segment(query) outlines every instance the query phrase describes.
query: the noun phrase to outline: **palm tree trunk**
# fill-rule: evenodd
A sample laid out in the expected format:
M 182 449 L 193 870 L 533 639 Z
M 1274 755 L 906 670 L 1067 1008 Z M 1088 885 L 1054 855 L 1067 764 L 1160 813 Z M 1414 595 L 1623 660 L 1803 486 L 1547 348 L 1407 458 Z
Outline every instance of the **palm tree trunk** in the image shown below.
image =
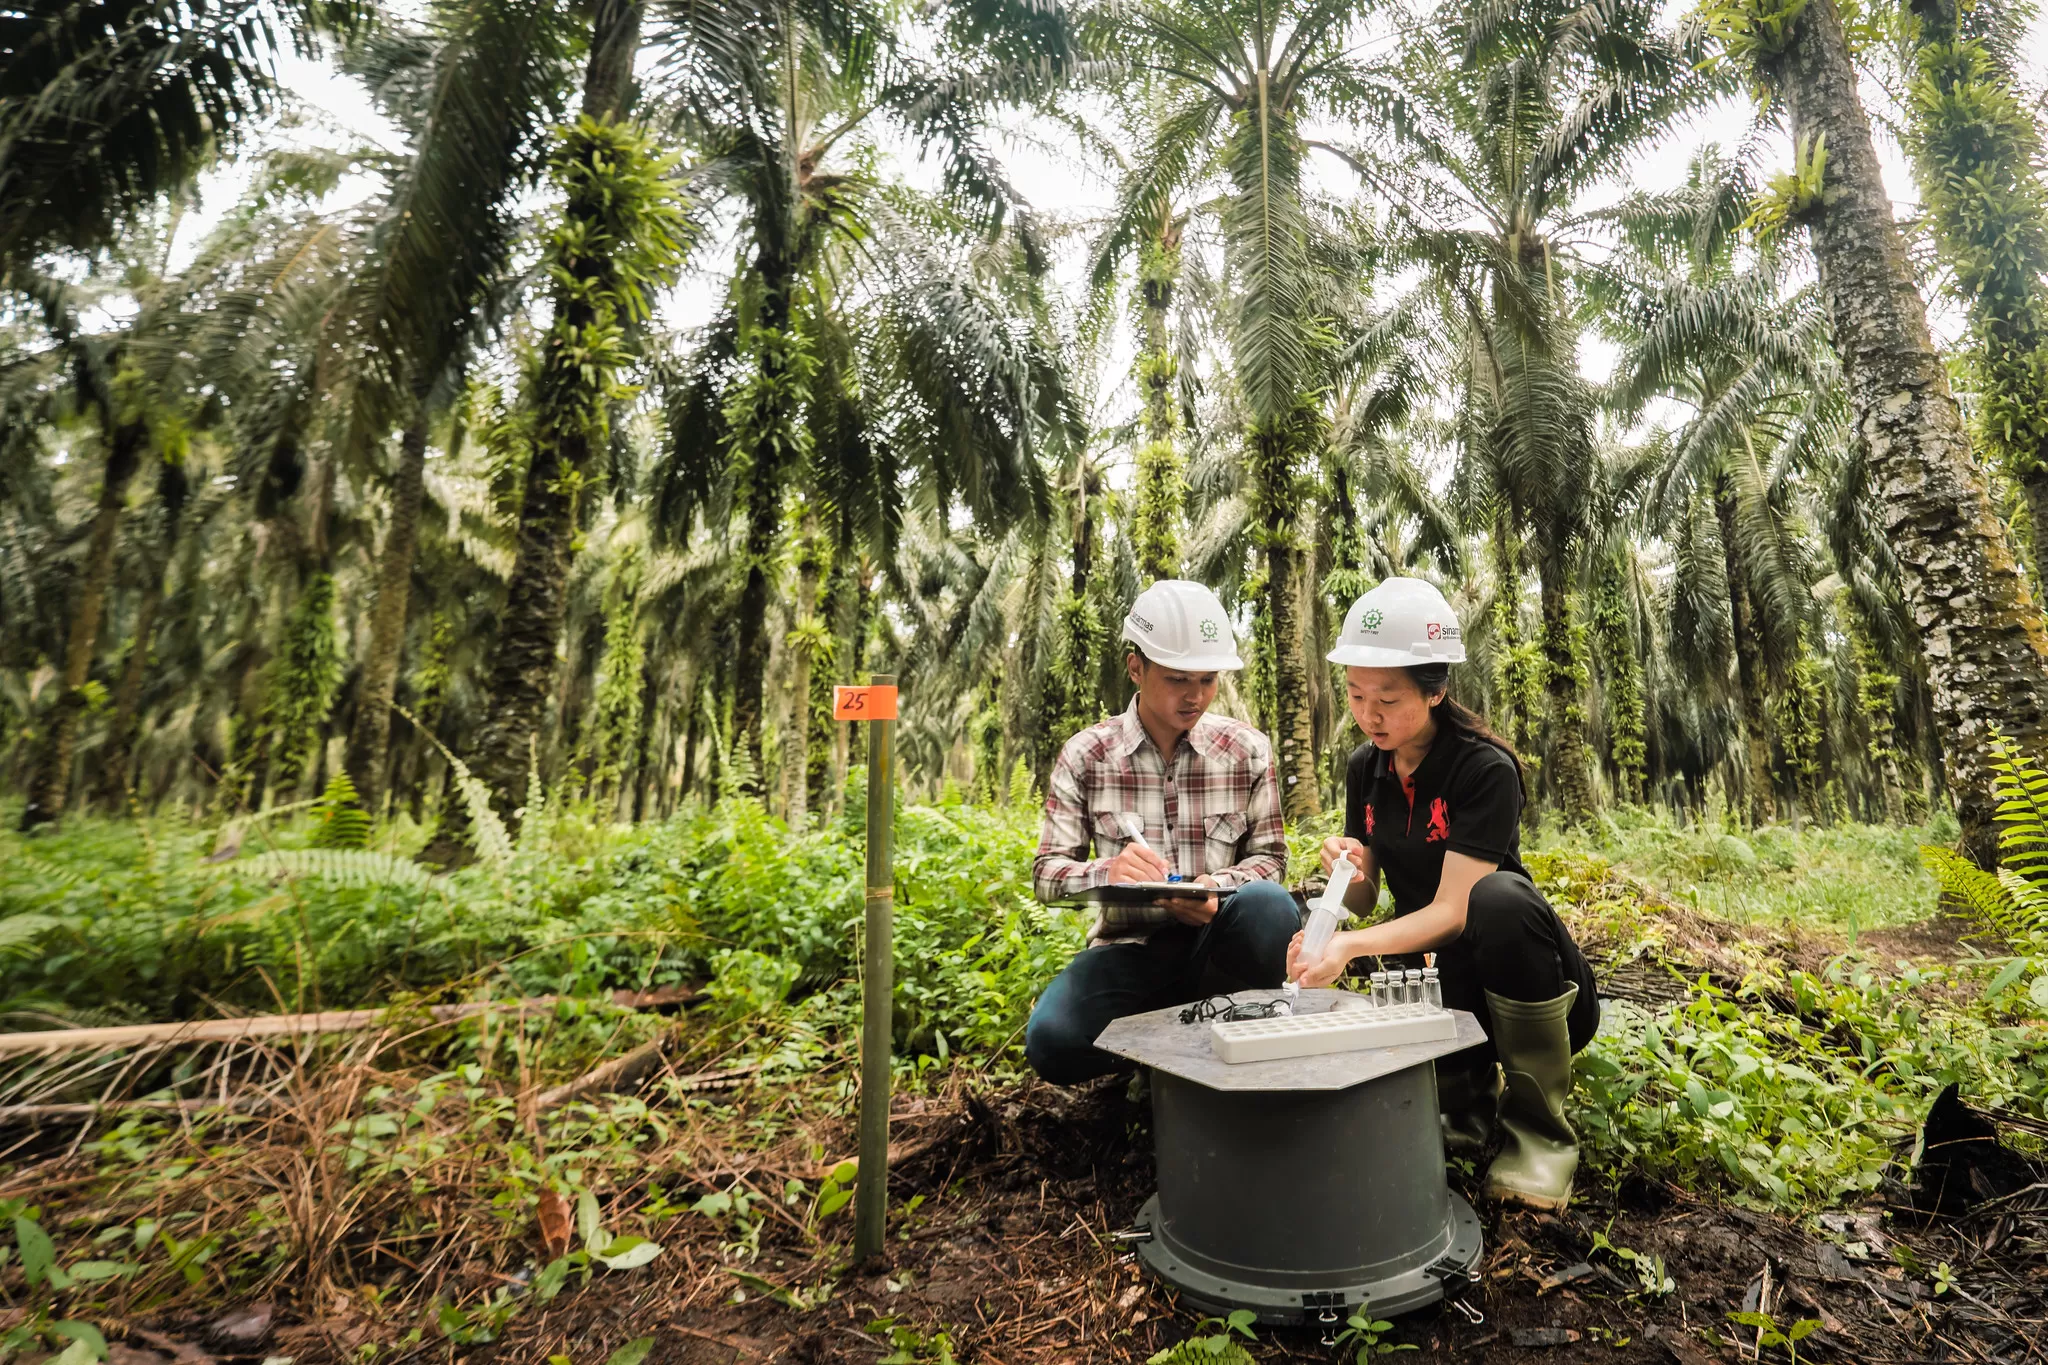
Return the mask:
M 1267 609 L 1273 624 L 1276 716 L 1275 755 L 1276 771 L 1282 790 L 1283 813 L 1290 822 L 1319 813 L 1320 793 L 1316 778 L 1308 657 L 1304 639 L 1305 615 L 1298 550 L 1283 538 L 1275 538 L 1268 546 Z
M 1495 591 L 1494 623 L 1496 659 L 1495 682 L 1498 699 L 1496 717 L 1511 745 L 1523 753 L 1525 766 L 1535 769 L 1541 766 L 1534 752 L 1538 723 L 1534 708 L 1538 680 L 1531 678 L 1522 625 L 1522 576 L 1518 538 L 1513 527 L 1511 511 L 1504 504 L 1495 515 L 1490 539 Z M 1525 816 L 1534 817 L 1533 805 L 1525 809 Z
M 427 417 L 422 409 L 403 433 L 391 488 L 391 519 L 378 569 L 378 577 L 348 754 L 350 774 L 364 808 L 374 813 L 382 806 L 389 744 L 391 708 L 403 650 L 409 604 L 410 580 L 415 556 L 427 441 Z
M 1920 78 L 1909 91 L 1907 147 L 1921 191 L 1925 219 L 1943 263 L 1954 268 L 1953 287 L 1970 311 L 1979 454 L 2020 483 L 2029 506 L 2036 587 L 2048 581 L 2048 370 L 2039 362 L 2048 342 L 2048 187 L 2040 171 L 2043 142 L 2038 118 L 2003 54 L 1982 36 L 2017 22 L 2002 4 L 1964 6 L 1959 0 L 1914 0 L 1914 63 Z
M 771 572 L 784 517 L 783 504 L 790 474 L 797 464 L 801 438 L 798 424 L 806 396 L 803 377 L 793 363 L 799 341 L 793 334 L 796 279 L 794 266 L 776 246 L 764 242 L 756 258 L 762 292 L 754 340 L 756 365 L 747 412 L 735 433 L 748 463 L 746 574 L 737 605 L 733 748 L 747 753 L 758 792 L 766 796 L 773 784 L 762 768 L 763 727 L 770 648 L 768 625 Z
M 818 619 L 818 600 L 825 567 L 815 509 L 807 506 L 803 515 L 798 556 L 798 584 L 795 626 L 791 642 L 794 657 L 791 684 L 791 714 L 785 733 L 781 780 L 781 802 L 785 818 L 792 830 L 803 827 L 808 813 L 812 675 L 822 624 Z
M 1734 496 L 1724 480 L 1714 489 L 1714 504 L 1724 559 L 1724 572 L 1729 598 L 1731 630 L 1737 666 L 1737 682 L 1744 727 L 1748 824 L 1754 829 L 1776 821 L 1778 815 L 1773 787 L 1767 724 L 1764 668 L 1752 603 L 1737 548 L 1737 511 Z
M 1178 427 L 1177 368 L 1169 330 L 1169 315 L 1180 266 L 1179 232 L 1168 217 L 1140 263 L 1140 295 L 1143 349 L 1137 360 L 1138 376 L 1143 395 L 1145 443 L 1137 453 L 1134 491 L 1136 504 L 1132 533 L 1141 580 L 1172 579 L 1180 573 L 1179 522 L 1187 484 L 1174 440 Z
M 1906 598 L 1920 635 L 1965 844 L 1987 866 L 1996 856 L 1990 737 L 1995 726 L 2032 758 L 2048 757 L 2048 632 L 1992 506 L 1937 350 L 1883 182 L 1839 14 L 1832 0 L 1813 0 L 1790 26 L 1786 49 L 1764 63 L 1787 107 L 1796 146 L 1826 139 L 1826 182 L 1821 202 L 1807 214 L 1819 277 L 1884 533 L 1897 557 Z
M 826 590 L 824 618 L 833 635 L 836 650 L 842 643 L 847 651 L 840 675 L 855 683 L 864 681 L 858 670 L 861 661 L 854 652 L 853 641 L 858 613 L 857 563 L 851 537 L 842 532 L 836 543 Z M 831 728 L 822 808 L 836 817 L 843 796 L 849 757 L 849 733 L 855 726 L 835 723 Z
M 567 587 L 578 502 L 575 490 L 593 458 L 587 427 L 573 417 L 557 425 L 558 437 L 536 441 L 525 480 L 515 561 L 487 675 L 488 706 L 469 765 L 505 815 L 508 827 L 517 828 L 516 804 L 522 797 L 546 705 L 555 683 L 558 644 L 566 611 Z M 638 40 L 643 0 L 600 0 L 595 14 L 581 112 L 599 122 L 617 119 L 629 105 L 633 52 Z M 450 782 L 439 833 L 422 856 L 431 862 L 451 863 L 465 856 L 466 808 L 457 784 Z M 557 318 L 567 320 L 566 334 L 576 335 L 597 323 L 597 308 L 581 288 L 557 284 L 554 301 Z M 567 408 L 589 401 L 589 394 L 553 394 Z
M 115 695 L 113 715 L 109 728 L 109 742 L 99 759 L 100 775 L 100 804 L 117 811 L 123 807 L 127 796 L 141 691 L 163 593 L 163 574 L 151 574 L 145 583 L 137 609 L 133 639 Z
M 107 593 L 113 574 L 116 536 L 128 485 L 139 466 L 147 431 L 142 423 L 126 423 L 112 432 L 80 585 L 69 624 L 60 693 L 52 710 L 41 750 L 35 763 L 19 827 L 23 832 L 60 819 L 67 803 L 74 751 L 87 700 L 82 690 L 91 670 Z
M 1585 701 L 1572 637 L 1570 601 L 1565 570 L 1552 566 L 1545 568 L 1541 581 L 1542 641 L 1549 706 L 1555 787 L 1561 813 L 1569 824 L 1581 823 L 1590 817 L 1595 807 L 1585 734 Z
M 770 650 L 767 626 L 771 585 L 768 577 L 781 523 L 782 479 L 778 476 L 757 478 L 750 498 L 746 541 L 747 573 L 737 605 L 737 636 L 732 744 L 735 754 L 744 751 L 752 762 L 754 780 L 766 788 L 761 771 L 766 680 Z
M 628 816 L 636 825 L 644 818 L 648 805 L 649 788 L 656 775 L 653 738 L 659 718 L 657 712 L 661 699 L 661 691 L 657 683 L 657 668 L 650 666 L 644 670 L 641 701 L 630 780 L 631 801 Z

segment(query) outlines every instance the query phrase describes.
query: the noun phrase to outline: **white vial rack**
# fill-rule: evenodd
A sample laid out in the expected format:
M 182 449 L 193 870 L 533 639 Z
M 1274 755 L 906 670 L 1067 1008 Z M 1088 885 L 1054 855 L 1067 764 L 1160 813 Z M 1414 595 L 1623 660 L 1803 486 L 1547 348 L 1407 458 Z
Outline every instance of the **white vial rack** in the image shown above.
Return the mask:
M 1453 1015 L 1443 1008 L 1424 1004 L 1402 1004 L 1374 1007 L 1333 1009 L 1325 1012 L 1254 1019 L 1218 1020 L 1212 1024 L 1211 1037 L 1213 1052 L 1226 1063 L 1264 1061 L 1377 1048 L 1455 1038 L 1458 1030 Z

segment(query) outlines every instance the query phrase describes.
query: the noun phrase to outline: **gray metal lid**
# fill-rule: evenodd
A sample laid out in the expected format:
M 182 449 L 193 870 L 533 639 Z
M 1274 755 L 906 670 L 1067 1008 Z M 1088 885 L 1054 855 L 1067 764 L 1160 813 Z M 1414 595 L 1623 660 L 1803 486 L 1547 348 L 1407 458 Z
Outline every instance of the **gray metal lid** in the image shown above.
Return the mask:
M 1486 1035 L 1471 1012 L 1453 1011 L 1459 1029 L 1456 1038 L 1391 1047 L 1260 1062 L 1227 1064 L 1215 1055 L 1210 1042 L 1210 1022 L 1181 1023 L 1182 1005 L 1118 1018 L 1095 1040 L 1098 1048 L 1220 1091 L 1334 1090 L 1347 1088 L 1486 1042 Z M 1299 1010 L 1318 1013 L 1339 1006 L 1339 997 L 1355 994 L 1328 988 L 1302 990 Z M 1285 994 L 1278 989 L 1233 992 L 1233 1000 L 1271 999 Z

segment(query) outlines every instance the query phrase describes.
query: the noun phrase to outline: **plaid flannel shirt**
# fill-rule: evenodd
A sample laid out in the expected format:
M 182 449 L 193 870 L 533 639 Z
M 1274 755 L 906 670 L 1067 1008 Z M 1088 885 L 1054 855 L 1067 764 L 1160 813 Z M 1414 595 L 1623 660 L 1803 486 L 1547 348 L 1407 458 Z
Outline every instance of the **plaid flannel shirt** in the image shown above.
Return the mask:
M 1227 889 L 1259 879 L 1282 880 L 1287 852 L 1270 741 L 1252 726 L 1213 714 L 1203 716 L 1179 744 L 1168 766 L 1138 719 L 1134 701 L 1129 709 L 1074 736 L 1063 748 L 1052 771 L 1034 872 L 1035 891 L 1042 901 L 1065 898 L 1109 882 L 1109 865 L 1128 843 L 1121 820 L 1126 811 L 1141 817 L 1147 843 L 1188 880 L 1206 873 Z M 1145 939 L 1156 925 L 1171 922 L 1171 913 L 1154 906 L 1103 906 L 1088 937 L 1090 944 Z

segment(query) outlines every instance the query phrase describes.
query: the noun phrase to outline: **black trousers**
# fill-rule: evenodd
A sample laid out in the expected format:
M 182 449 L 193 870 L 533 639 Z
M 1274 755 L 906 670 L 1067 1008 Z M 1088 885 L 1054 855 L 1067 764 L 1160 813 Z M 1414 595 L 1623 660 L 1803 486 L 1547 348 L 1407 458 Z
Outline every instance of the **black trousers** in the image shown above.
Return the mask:
M 1043 1079 L 1057 1085 L 1073 1085 L 1129 1064 L 1092 1044 L 1114 1018 L 1189 1002 L 1211 992 L 1277 986 L 1283 982 L 1288 944 L 1301 925 L 1300 909 L 1285 887 L 1270 881 L 1255 881 L 1224 902 L 1210 923 L 1199 928 L 1178 924 L 1161 926 L 1146 941 L 1104 944 L 1082 950 L 1044 990 L 1029 1017 L 1025 1039 L 1026 1058 Z
M 1599 1018 L 1595 984 L 1589 964 L 1545 897 L 1525 875 L 1497 870 L 1476 883 L 1470 896 L 1465 929 L 1458 939 L 1438 950 L 1436 962 L 1446 1007 L 1472 1012 L 1491 1039 L 1495 1032 L 1485 993 L 1532 1003 L 1555 999 L 1574 983 L 1580 988 L 1566 1022 L 1573 1052 L 1584 1050 L 1596 1031 Z M 1491 1065 L 1497 1058 L 1491 1041 L 1443 1060 L 1442 1067 Z M 1387 966 L 1421 967 L 1420 953 L 1386 958 Z M 1371 967 L 1370 958 L 1354 964 L 1354 971 Z

